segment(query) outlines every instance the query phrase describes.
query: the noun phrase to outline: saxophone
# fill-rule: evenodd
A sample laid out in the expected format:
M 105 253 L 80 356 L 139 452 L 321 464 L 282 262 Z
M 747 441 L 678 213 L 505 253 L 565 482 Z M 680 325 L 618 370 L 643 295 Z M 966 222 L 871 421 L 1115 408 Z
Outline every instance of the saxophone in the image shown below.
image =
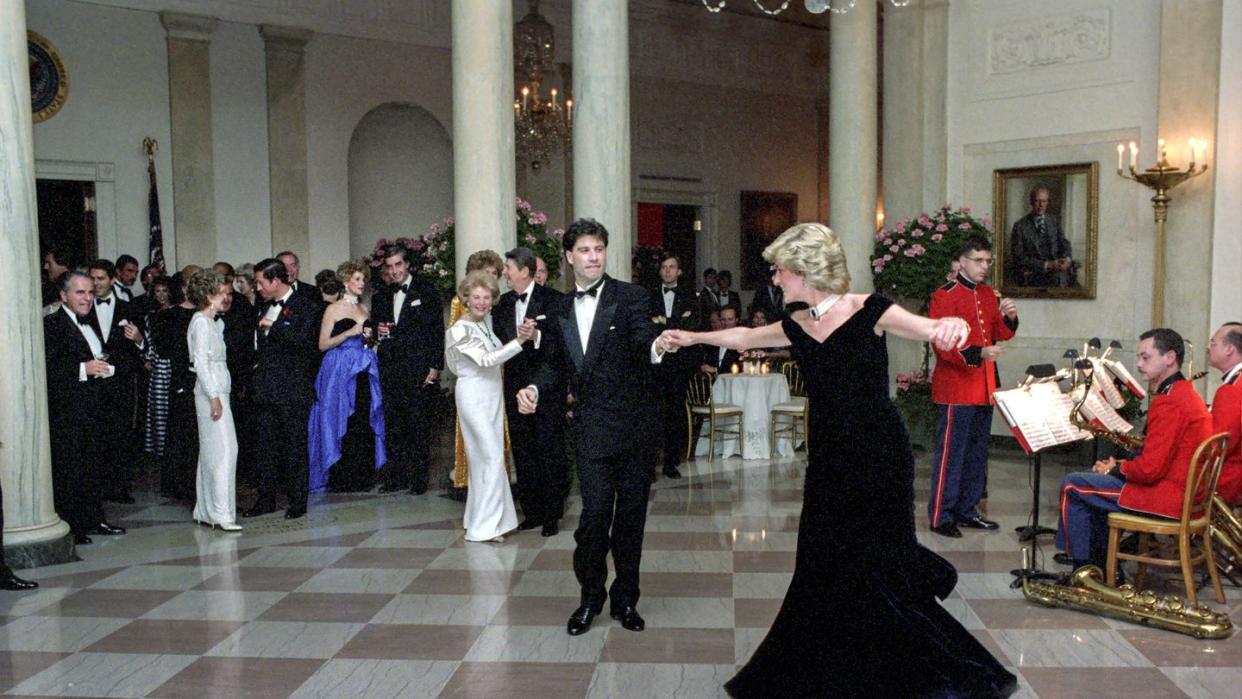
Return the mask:
M 1142 448 L 1144 441 L 1143 437 L 1120 433 L 1097 426 L 1082 418 L 1080 412 L 1090 393 L 1097 370 L 1085 372 L 1085 376 L 1082 386 L 1082 396 L 1075 404 L 1069 415 L 1071 423 L 1080 429 L 1091 434 L 1095 437 L 1104 439 L 1128 451 L 1135 451 Z
M 1098 566 L 1086 565 L 1054 582 L 1025 578 L 1022 584 L 1023 594 L 1027 600 L 1049 607 L 1062 607 L 1177 632 L 1202 639 L 1222 639 L 1232 634 L 1232 624 L 1227 614 L 1216 612 L 1202 604 L 1190 605 L 1180 597 L 1172 595 L 1161 595 L 1149 590 L 1139 591 L 1129 584 L 1114 588 L 1104 585 L 1103 572 Z
M 1239 579 L 1234 576 L 1242 573 L 1242 523 L 1218 493 L 1213 495 L 1212 517 L 1210 531 L 1218 569 L 1227 577 L 1236 583 Z

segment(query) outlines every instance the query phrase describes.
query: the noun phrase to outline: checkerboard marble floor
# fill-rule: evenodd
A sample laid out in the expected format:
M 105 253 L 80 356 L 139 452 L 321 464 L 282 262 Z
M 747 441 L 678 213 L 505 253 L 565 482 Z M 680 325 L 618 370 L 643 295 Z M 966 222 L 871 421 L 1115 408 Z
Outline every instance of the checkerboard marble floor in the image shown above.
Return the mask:
M 243 534 L 226 534 L 192 525 L 185 508 L 153 499 L 125 509 L 123 520 L 147 525 L 79 549 L 83 561 L 24 572 L 42 586 L 32 593 L 0 592 L 0 690 L 9 695 L 143 697 L 584 697 L 712 697 L 760 642 L 780 603 L 793 567 L 805 460 L 801 457 L 774 461 L 691 463 L 683 480 L 660 479 L 653 488 L 643 559 L 643 633 L 626 632 L 604 615 L 586 635 L 571 639 L 563 629 L 579 595 L 571 567 L 577 497 L 557 537 L 543 538 L 535 531 L 510 536 L 503 544 L 466 544 L 460 528 L 462 504 L 433 494 L 336 497 L 313 505 L 308 517 L 288 523 L 278 515 L 247 522 Z M 986 514 L 1003 524 L 1000 532 L 966 531 L 963 539 L 944 539 L 926 531 L 927 463 L 918 471 L 920 540 L 956 564 L 961 582 L 944 605 L 1021 679 L 1021 696 L 1233 697 L 1242 683 L 1242 638 L 1205 642 L 1075 612 L 1034 607 L 1008 586 L 1021 555 L 1013 528 L 1028 521 L 1030 501 L 1026 458 L 994 449 Z M 1066 465 L 1044 468 L 1042 524 L 1055 524 L 1055 492 Z M 1242 622 L 1242 591 L 1228 587 L 1227 611 Z M 1052 545 L 1044 542 L 1043 554 L 1051 568 Z

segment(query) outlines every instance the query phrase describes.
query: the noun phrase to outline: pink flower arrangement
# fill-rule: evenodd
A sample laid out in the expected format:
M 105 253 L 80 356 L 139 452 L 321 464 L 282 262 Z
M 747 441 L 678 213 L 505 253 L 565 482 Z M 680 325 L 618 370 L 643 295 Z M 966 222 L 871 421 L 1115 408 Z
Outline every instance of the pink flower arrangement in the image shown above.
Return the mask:
M 940 223 L 935 226 L 935 231 L 943 233 L 948 231 L 948 227 L 945 223 Z
M 534 225 L 542 225 L 547 223 L 547 216 L 542 212 L 532 212 L 529 217 L 529 222 Z
M 990 236 L 989 229 L 968 213 L 947 206 L 896 222 L 891 228 L 877 230 L 870 261 L 876 290 L 909 300 L 926 302 L 934 291 L 941 286 L 963 240 L 972 235 Z

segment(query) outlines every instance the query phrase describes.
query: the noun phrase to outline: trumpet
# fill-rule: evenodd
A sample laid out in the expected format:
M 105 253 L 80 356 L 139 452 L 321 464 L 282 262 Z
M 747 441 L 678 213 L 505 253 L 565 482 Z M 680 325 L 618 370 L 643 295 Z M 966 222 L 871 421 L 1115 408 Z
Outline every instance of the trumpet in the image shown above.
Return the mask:
M 1242 522 L 1219 494 L 1213 494 L 1213 500 L 1210 533 L 1215 550 L 1217 567 L 1229 579 L 1237 582 L 1235 575 L 1242 573 Z

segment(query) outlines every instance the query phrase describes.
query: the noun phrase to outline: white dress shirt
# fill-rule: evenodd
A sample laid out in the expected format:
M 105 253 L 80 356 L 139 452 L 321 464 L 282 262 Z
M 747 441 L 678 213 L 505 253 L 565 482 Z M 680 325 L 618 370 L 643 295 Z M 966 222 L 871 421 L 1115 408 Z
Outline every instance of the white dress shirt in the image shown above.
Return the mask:
M 112 321 L 115 314 L 117 299 L 115 292 L 106 297 L 96 298 L 94 301 L 95 310 L 98 320 L 103 342 L 107 344 L 112 326 Z
M 62 305 L 61 309 L 72 321 L 87 342 L 94 357 L 99 357 L 103 352 L 103 344 L 88 323 L 84 325 L 78 323 L 78 319 L 76 315 L 66 307 Z M 79 381 L 86 381 L 88 377 L 86 376 L 85 362 L 79 364 L 79 371 L 78 373 Z
M 125 301 L 130 302 L 133 300 L 133 290 L 125 286 L 118 281 L 114 281 L 113 286 L 114 296 L 123 297 Z
M 393 312 L 393 320 L 394 324 L 399 322 L 400 316 L 405 305 L 405 301 L 407 297 L 407 292 L 402 290 L 401 286 L 410 284 L 413 278 L 408 274 L 404 281 L 400 282 L 394 291 Z
M 665 311 L 665 318 L 672 318 L 673 314 L 673 307 L 675 299 L 675 285 L 672 287 L 663 286 L 662 284 L 661 293 Z

